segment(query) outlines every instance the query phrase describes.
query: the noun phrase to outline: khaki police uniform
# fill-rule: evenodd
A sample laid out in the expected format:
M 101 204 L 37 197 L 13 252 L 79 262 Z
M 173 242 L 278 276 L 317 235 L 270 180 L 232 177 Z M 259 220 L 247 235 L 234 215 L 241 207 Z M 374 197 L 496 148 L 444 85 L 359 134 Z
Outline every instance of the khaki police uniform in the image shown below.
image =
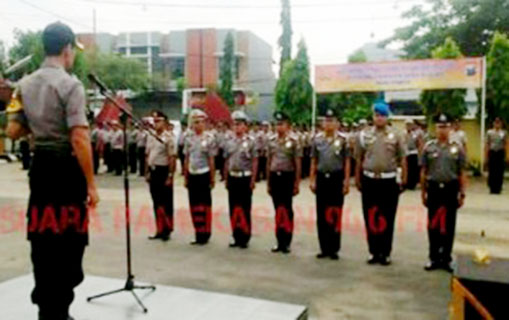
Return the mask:
M 139 175 L 142 176 L 145 174 L 146 168 L 145 169 L 146 163 L 146 149 L 148 137 L 148 133 L 143 130 L 140 130 L 137 135 L 136 138 L 137 155 L 139 168 Z
M 269 174 L 269 183 L 274 207 L 276 212 L 275 216 L 276 232 L 276 236 L 279 250 L 284 252 L 289 250 L 292 239 L 294 226 L 293 195 L 294 185 L 296 178 L 296 161 L 300 161 L 303 154 L 302 147 L 296 137 L 289 133 L 284 137 L 280 137 L 276 134 L 270 137 L 268 142 Z
M 130 173 L 134 174 L 137 173 L 137 158 L 138 160 L 137 153 L 137 137 L 139 133 L 139 131 L 136 127 L 129 132 L 128 138 L 128 147 L 129 161 Z
M 344 134 L 337 132 L 332 137 L 328 137 L 322 132 L 315 137 L 312 144 L 310 157 L 317 160 L 316 184 L 317 231 L 321 253 L 328 256 L 337 255 L 341 246 L 341 232 L 342 210 L 344 201 L 343 186 L 345 174 L 345 161 L 350 155 L 350 151 L 347 138 Z
M 404 140 L 400 133 L 392 127 L 387 126 L 381 130 L 371 126 L 361 132 L 358 137 L 356 152 L 357 164 L 362 166 L 362 204 L 370 254 L 376 258 L 382 259 L 390 257 L 392 245 L 395 218 L 400 192 L 400 188 L 396 180 L 398 167 L 401 159 L 405 156 L 406 150 Z
M 19 82 L 19 92 L 24 106 L 22 110 L 8 110 L 9 120 L 18 122 L 30 130 L 34 137 L 35 150 L 29 176 L 30 192 L 27 215 L 28 219 L 27 233 L 31 246 L 31 255 L 35 284 L 32 294 L 32 301 L 39 306 L 39 319 L 67 319 L 69 307 L 74 297 L 73 290 L 83 279 L 82 260 L 85 248 L 88 243 L 88 224 L 86 203 L 87 197 L 87 183 L 83 172 L 73 151 L 70 139 L 70 132 L 73 127 L 89 127 L 85 112 L 86 98 L 82 83 L 75 77 L 70 75 L 61 67 L 45 61 L 41 68 Z
M 419 135 L 416 130 L 412 130 L 406 134 L 406 140 L 407 148 L 406 155 L 408 172 L 406 188 L 414 191 L 419 180 L 420 167 L 419 169 L 419 152 L 418 148 L 419 142 Z
M 424 146 L 421 158 L 421 164 L 426 173 L 426 184 L 425 188 L 427 196 L 428 218 L 429 254 L 430 261 L 436 263 L 450 263 L 452 260 L 451 254 L 453 245 L 458 205 L 458 198 L 460 191 L 459 179 L 466 162 L 466 156 L 462 145 L 456 141 L 450 141 L 444 144 L 435 139 L 430 141 Z
M 224 156 L 226 160 L 227 179 L 230 219 L 232 230 L 233 241 L 236 246 L 245 247 L 247 246 L 251 237 L 251 230 L 252 226 L 251 221 L 252 192 L 251 185 L 253 177 L 256 177 L 256 172 L 253 172 L 253 163 L 258 159 L 258 152 L 255 139 L 245 133 L 242 137 L 234 136 L 227 141 L 224 147 Z
M 156 237 L 160 237 L 164 239 L 168 238 L 174 229 L 174 222 L 173 215 L 174 211 L 173 198 L 173 185 L 166 185 L 167 179 L 173 177 L 172 158 L 176 156 L 175 151 L 174 138 L 172 133 L 166 131 L 158 135 L 160 141 L 150 135 L 147 139 L 146 154 L 147 152 L 147 162 L 149 174 L 149 184 L 151 196 L 153 201 L 154 213 L 157 228 Z
M 209 157 L 215 158 L 217 150 L 214 140 L 214 136 L 208 132 L 204 132 L 199 135 L 195 132 L 192 132 L 186 136 L 184 147 L 184 153 L 188 162 L 188 187 L 190 207 L 191 214 L 196 236 L 195 240 L 197 244 L 206 244 L 209 240 L 211 235 L 212 219 L 212 204 L 210 179 L 211 175 L 210 171 L 214 169 L 209 167 Z
M 489 150 L 488 153 L 488 168 L 489 172 L 488 181 L 488 185 L 492 194 L 497 194 L 501 193 L 503 184 L 505 168 L 506 153 L 507 137 L 507 132 L 504 130 L 498 130 L 492 129 L 487 132 L 487 142 Z
M 111 138 L 112 160 L 113 164 L 112 165 L 114 169 L 115 175 L 120 176 L 124 167 L 124 138 L 123 131 L 117 127 L 112 133 Z

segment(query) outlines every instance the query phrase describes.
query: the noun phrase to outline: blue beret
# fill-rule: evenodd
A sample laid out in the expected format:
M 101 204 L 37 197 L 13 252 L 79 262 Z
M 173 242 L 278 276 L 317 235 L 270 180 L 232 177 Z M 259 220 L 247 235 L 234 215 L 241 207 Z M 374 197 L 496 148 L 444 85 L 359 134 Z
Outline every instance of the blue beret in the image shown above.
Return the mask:
M 388 117 L 390 113 L 390 110 L 389 105 L 388 105 L 384 102 L 378 102 L 374 104 L 374 112 L 383 116 Z

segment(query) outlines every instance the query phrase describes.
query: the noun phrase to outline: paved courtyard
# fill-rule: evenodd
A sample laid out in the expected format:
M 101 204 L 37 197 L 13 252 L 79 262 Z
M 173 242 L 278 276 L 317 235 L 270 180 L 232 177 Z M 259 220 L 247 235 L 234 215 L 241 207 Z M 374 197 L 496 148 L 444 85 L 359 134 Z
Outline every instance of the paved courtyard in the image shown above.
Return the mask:
M 291 254 L 287 256 L 271 254 L 268 249 L 274 244 L 272 205 L 264 183 L 258 184 L 254 196 L 254 234 L 249 250 L 228 249 L 229 229 L 227 214 L 227 195 L 223 185 L 218 183 L 213 193 L 213 236 L 210 244 L 202 248 L 188 245 L 194 236 L 187 204 L 187 193 L 179 176 L 175 186 L 176 230 L 170 242 L 149 242 L 146 237 L 154 232 L 150 196 L 144 179 L 132 176 L 133 252 L 134 273 L 139 281 L 195 289 L 309 306 L 311 319 L 447 319 L 448 311 L 450 275 L 440 271 L 428 273 L 421 269 L 427 257 L 426 212 L 420 204 L 420 191 L 406 192 L 401 196 L 393 252 L 393 265 L 389 267 L 366 266 L 367 249 L 361 212 L 359 194 L 353 187 L 346 200 L 343 222 L 343 240 L 340 261 L 320 261 L 314 258 L 318 248 L 314 215 L 314 198 L 309 190 L 307 181 L 303 181 L 300 194 L 295 198 L 296 228 Z M 125 277 L 125 240 L 123 220 L 123 184 L 120 178 L 104 174 L 98 177 L 101 202 L 91 222 L 91 240 L 84 261 L 86 274 L 121 279 Z M 28 193 L 27 175 L 15 164 L 0 164 L 0 282 L 31 273 L 31 268 L 24 230 L 24 214 Z M 484 181 L 471 179 L 468 187 L 466 205 L 459 212 L 455 251 L 469 253 L 479 244 L 481 231 L 485 229 L 487 237 L 484 243 L 494 256 L 509 257 L 509 199 L 506 192 L 499 196 L 489 195 Z

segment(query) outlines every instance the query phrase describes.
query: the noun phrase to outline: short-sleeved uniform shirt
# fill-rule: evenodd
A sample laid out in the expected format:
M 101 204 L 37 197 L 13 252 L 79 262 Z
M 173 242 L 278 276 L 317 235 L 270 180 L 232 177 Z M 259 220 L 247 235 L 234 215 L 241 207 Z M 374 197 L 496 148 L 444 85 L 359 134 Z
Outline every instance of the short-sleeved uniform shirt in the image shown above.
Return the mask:
M 191 132 L 186 135 L 184 146 L 184 154 L 189 157 L 189 171 L 191 174 L 204 171 L 204 170 L 209 169 L 209 165 L 208 161 L 209 157 L 215 157 L 217 152 L 217 148 L 215 143 L 215 139 L 214 135 L 209 132 L 205 132 L 199 135 L 198 136 L 195 132 Z
M 33 133 L 35 147 L 41 147 L 61 149 L 71 149 L 70 134 L 70 129 L 74 127 L 88 127 L 88 122 L 85 111 L 86 101 L 84 88 L 79 79 L 69 74 L 61 67 L 45 62 L 42 67 L 30 75 L 22 79 L 19 84 L 19 90 L 23 104 L 23 111 L 10 114 L 8 119 L 20 122 Z
M 311 150 L 311 157 L 317 159 L 317 171 L 324 173 L 330 173 L 344 170 L 344 163 L 346 158 L 350 156 L 350 149 L 348 145 L 347 137 L 343 133 L 336 132 L 333 137 L 328 137 L 323 133 L 318 134 L 312 141 Z
M 235 136 L 230 138 L 226 143 L 224 149 L 224 156 L 228 161 L 228 171 L 232 172 L 251 171 L 252 169 L 253 161 L 259 156 L 256 141 L 252 136 L 246 134 L 239 138 L 240 137 Z
M 418 154 L 418 147 L 419 135 L 418 131 L 414 130 L 411 131 L 406 133 L 407 153 L 407 155 L 414 155 Z
M 420 165 L 427 169 L 427 180 L 440 183 L 447 183 L 458 179 L 462 168 L 464 168 L 466 162 L 466 158 L 464 150 L 461 144 L 456 141 L 450 141 L 444 144 L 439 143 L 437 139 L 429 141 L 424 147 Z
M 403 136 L 395 129 L 390 127 L 386 127 L 383 129 L 378 129 L 375 127 L 370 127 L 360 132 L 357 142 L 356 151 L 356 158 L 358 162 L 362 161 L 362 157 L 364 156 L 362 164 L 364 170 L 376 173 L 389 173 L 396 172 L 401 158 L 405 156 L 406 152 L 406 147 Z
M 276 133 L 269 138 L 268 147 L 268 156 L 270 159 L 270 172 L 292 172 L 296 170 L 295 165 L 295 159 L 303 157 L 303 151 L 299 141 L 297 137 L 290 134 L 287 135 L 283 138 L 279 138 Z
M 123 150 L 124 146 L 124 138 L 123 131 L 119 129 L 116 130 L 111 133 L 111 145 L 112 149 L 117 150 Z
M 498 130 L 492 129 L 487 132 L 487 141 L 489 148 L 489 150 L 494 151 L 500 151 L 505 149 L 507 140 L 507 132 L 504 130 Z
M 150 135 L 147 139 L 146 153 L 147 155 L 147 162 L 149 167 L 160 166 L 168 166 L 170 157 L 175 156 L 175 144 L 173 134 L 166 131 L 157 136 L 163 141 L 159 141 L 154 137 Z

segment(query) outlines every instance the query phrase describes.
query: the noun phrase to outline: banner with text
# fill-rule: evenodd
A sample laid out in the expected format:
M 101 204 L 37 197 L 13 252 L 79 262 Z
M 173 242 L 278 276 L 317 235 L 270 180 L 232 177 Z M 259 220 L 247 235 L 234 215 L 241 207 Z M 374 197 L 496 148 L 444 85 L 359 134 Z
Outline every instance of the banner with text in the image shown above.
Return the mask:
M 431 89 L 482 88 L 482 58 L 463 58 L 465 59 L 432 60 L 417 60 L 371 63 L 357 63 L 338 65 L 318 65 L 315 69 L 315 85 L 317 93 L 347 92 L 398 91 L 417 89 Z

